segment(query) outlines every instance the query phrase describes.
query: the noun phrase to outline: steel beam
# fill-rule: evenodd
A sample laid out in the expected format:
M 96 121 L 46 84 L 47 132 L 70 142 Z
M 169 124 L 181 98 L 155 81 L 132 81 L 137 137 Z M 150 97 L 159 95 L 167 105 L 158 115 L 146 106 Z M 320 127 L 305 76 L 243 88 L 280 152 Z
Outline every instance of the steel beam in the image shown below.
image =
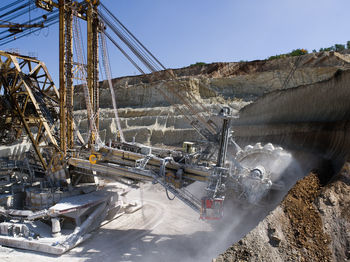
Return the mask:
M 98 27 L 99 23 L 97 14 L 98 10 L 97 11 L 98 2 L 93 3 L 89 2 L 87 10 L 87 81 L 90 97 L 93 115 L 95 122 L 96 130 L 91 130 L 91 137 L 89 143 L 90 146 L 95 143 L 96 137 L 98 134 L 94 133 L 99 131 L 99 118 L 98 114 L 99 110 L 99 101 L 98 78 Z
M 73 20 L 73 13 L 71 8 L 72 0 L 66 0 L 66 6 L 68 7 L 65 11 L 65 17 L 64 15 L 65 23 L 65 37 L 66 61 L 65 65 L 66 81 L 66 99 L 67 121 L 67 147 L 71 150 L 74 146 L 74 131 L 73 108 L 74 99 L 73 72 L 73 30 L 72 26 Z
M 58 92 L 51 79 L 44 64 L 38 60 L 27 57 L 12 54 L 0 51 L 0 67 L 1 71 L 0 86 L 1 91 L 8 100 L 12 108 L 11 117 L 13 126 L 19 123 L 22 123 L 16 128 L 17 132 L 24 128 L 32 143 L 34 149 L 44 169 L 49 169 L 48 161 L 43 155 L 42 146 L 51 145 L 53 150 L 58 150 L 58 144 L 53 132 L 54 123 L 56 119 L 53 108 L 58 105 Z
M 66 0 L 59 0 L 59 80 L 60 102 L 60 148 L 65 156 L 67 148 L 66 145 L 66 90 L 66 86 L 65 81 L 66 83 L 65 64 L 66 62 L 65 55 L 65 4 Z

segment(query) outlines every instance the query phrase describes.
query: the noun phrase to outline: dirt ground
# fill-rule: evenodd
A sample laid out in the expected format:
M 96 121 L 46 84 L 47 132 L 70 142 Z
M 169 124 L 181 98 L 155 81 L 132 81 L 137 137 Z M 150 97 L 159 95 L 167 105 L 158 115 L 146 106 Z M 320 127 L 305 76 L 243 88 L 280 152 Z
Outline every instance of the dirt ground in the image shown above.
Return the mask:
M 199 219 L 199 215 L 177 199 L 170 201 L 166 198 L 164 189 L 158 185 L 145 184 L 139 189 L 134 189 L 126 196 L 129 201 L 139 200 L 143 204 L 143 208 L 131 214 L 126 214 L 96 230 L 91 238 L 60 257 L 36 252 L 0 247 L 0 261 L 9 262 L 21 262 L 25 260 L 41 262 L 61 261 L 65 262 L 90 261 L 119 262 L 134 261 L 150 262 L 157 261 L 178 262 L 180 257 L 182 262 L 205 261 L 211 262 L 216 257 L 234 243 L 240 239 L 256 226 L 270 211 L 264 207 L 251 210 L 238 207 L 234 209 L 234 213 L 228 213 L 224 219 L 219 221 L 204 221 Z M 201 184 L 192 185 L 191 192 L 202 192 Z
M 346 261 L 350 256 L 350 235 L 348 234 L 350 197 L 348 193 L 350 188 L 350 166 L 346 165 L 338 178 L 322 188 L 319 177 L 312 173 L 297 183 L 289 192 L 280 205 L 268 208 L 263 207 L 252 210 L 242 209 L 238 207 L 221 221 L 212 223 L 200 220 L 198 215 L 179 200 L 169 201 L 162 187 L 144 183 L 140 189 L 132 189 L 127 196 L 128 201 L 138 200 L 143 204 L 143 208 L 131 214 L 126 214 L 95 231 L 90 239 L 63 255 L 58 256 L 4 247 L 0 247 L 0 261 L 9 262 L 16 262 L 29 261 L 44 262 L 61 261 L 65 262 L 90 261 L 123 262 L 132 261 L 139 262 L 164 261 L 175 262 L 210 261 L 217 256 L 217 262 L 230 261 Z
M 167 199 L 163 189 L 157 186 L 146 185 L 142 186 L 141 190 L 132 190 L 128 195 L 128 200 L 139 200 L 144 204 L 143 208 L 131 214 L 126 214 L 115 220 L 105 225 L 96 231 L 91 238 L 72 250 L 61 256 L 48 255 L 41 253 L 3 247 L 0 248 L 0 261 L 8 262 L 33 261 L 39 262 L 64 261 L 70 262 L 85 261 L 114 261 L 177 261 L 180 256 L 182 261 L 209 261 L 220 253 L 224 251 L 225 247 L 219 247 L 208 250 L 208 246 L 213 239 L 212 226 L 204 221 L 199 220 L 199 215 L 186 206 L 178 200 L 170 201 Z M 226 248 L 230 245 L 227 243 Z
M 289 192 L 280 205 L 272 212 L 253 230 L 216 259 L 216 262 L 247 261 L 349 261 L 350 257 L 350 237 L 348 229 L 350 224 L 348 208 L 350 205 L 350 197 L 348 193 L 350 188 L 350 166 L 348 162 L 339 174 L 332 178 L 328 184 L 324 185 L 320 182 L 320 175 L 311 173 L 303 179 L 298 182 Z
M 331 240 L 329 235 L 324 232 L 323 227 L 323 223 L 319 212 L 317 208 L 313 203 L 317 196 L 319 195 L 321 187 L 319 179 L 316 174 L 311 173 L 309 176 L 298 182 L 294 188 L 289 193 L 281 205 L 292 225 L 286 229 L 286 235 L 288 243 L 294 248 L 303 249 L 303 256 L 311 259 L 314 261 L 331 261 L 331 252 L 328 245 Z

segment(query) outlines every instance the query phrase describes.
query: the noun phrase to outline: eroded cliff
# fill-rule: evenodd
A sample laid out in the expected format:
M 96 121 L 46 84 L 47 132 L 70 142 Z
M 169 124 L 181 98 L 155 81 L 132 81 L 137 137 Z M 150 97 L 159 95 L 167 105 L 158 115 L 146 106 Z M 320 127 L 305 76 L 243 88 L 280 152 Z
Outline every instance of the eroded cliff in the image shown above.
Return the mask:
M 199 138 L 197 134 L 186 121 L 182 113 L 168 102 L 156 88 L 160 88 L 165 91 L 170 87 L 186 95 L 189 101 L 194 97 L 207 107 L 210 113 L 216 114 L 223 105 L 227 105 L 234 109 L 234 113 L 264 94 L 275 90 L 291 88 L 303 85 L 309 85 L 334 78 L 339 69 L 345 70 L 350 68 L 350 55 L 333 52 L 310 53 L 304 56 L 287 58 L 268 61 L 259 61 L 232 63 L 216 63 L 205 65 L 201 65 L 172 70 L 172 73 L 165 71 L 154 74 L 113 79 L 113 86 L 118 104 L 123 131 L 127 140 L 131 142 L 134 136 L 137 142 L 155 144 L 180 145 L 183 140 L 195 140 Z M 110 92 L 106 81 L 100 83 L 100 125 L 101 135 L 106 141 L 115 138 L 117 129 L 113 113 Z M 75 114 L 78 126 L 82 132 L 86 132 L 87 122 L 84 111 L 85 101 L 81 87 L 75 87 Z M 171 98 L 181 109 L 183 101 L 175 97 Z

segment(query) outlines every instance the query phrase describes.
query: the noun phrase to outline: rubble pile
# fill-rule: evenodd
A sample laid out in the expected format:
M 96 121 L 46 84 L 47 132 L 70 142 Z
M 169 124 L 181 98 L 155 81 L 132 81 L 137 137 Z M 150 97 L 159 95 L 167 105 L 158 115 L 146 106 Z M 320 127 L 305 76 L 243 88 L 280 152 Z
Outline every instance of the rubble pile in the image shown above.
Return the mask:
M 350 239 L 348 232 L 350 221 L 349 211 L 350 197 L 348 193 L 350 188 L 350 164 L 347 162 L 339 174 L 332 178 L 328 184 L 324 185 L 321 183 L 322 177 L 316 173 L 311 173 L 306 177 L 298 182 L 289 192 L 280 205 L 274 210 L 253 230 L 242 239 L 231 247 L 214 261 L 218 262 L 229 261 L 347 261 L 350 257 L 350 251 L 349 247 Z
M 181 69 L 160 72 L 149 75 L 119 78 L 113 80 L 114 90 L 117 95 L 121 124 L 126 140 L 133 141 L 148 145 L 181 146 L 184 141 L 197 141 L 201 138 L 188 122 L 182 112 L 183 102 L 175 99 L 176 105 L 170 105 L 158 91 L 176 88 L 185 94 L 201 102 L 208 111 L 202 113 L 204 118 L 218 113 L 223 106 L 229 106 L 235 116 L 241 115 L 239 119 L 232 119 L 232 130 L 239 145 L 244 149 L 247 144 L 274 143 L 280 150 L 287 149 L 296 154 L 294 159 L 301 164 L 306 172 L 291 174 L 295 179 L 292 184 L 299 178 L 309 174 L 295 185 L 278 205 L 284 195 L 290 187 L 286 187 L 270 213 L 265 217 L 271 208 L 260 211 L 259 207 L 254 210 L 258 215 L 248 228 L 237 230 L 235 238 L 226 227 L 225 231 L 229 236 L 229 243 L 221 244 L 220 252 L 230 244 L 234 244 L 214 261 L 218 262 L 227 261 L 333 261 L 350 259 L 350 237 L 348 233 L 350 218 L 349 209 L 350 165 L 346 164 L 338 175 L 329 180 L 335 173 L 330 170 L 327 175 L 323 169 L 309 173 L 316 165 L 308 158 L 317 151 L 315 158 L 326 159 L 340 158 L 336 164 L 343 163 L 350 144 L 349 133 L 348 98 L 350 94 L 347 85 L 350 74 L 350 55 L 333 52 L 321 52 L 296 57 L 267 61 L 259 61 L 232 63 L 215 63 L 208 65 L 196 65 Z M 105 143 L 117 137 L 117 126 L 107 83 L 101 81 L 100 104 L 100 136 Z M 85 100 L 81 87 L 76 87 L 75 92 L 74 119 L 83 136 L 87 136 L 88 125 L 85 107 Z M 20 148 L 11 148 L 11 152 L 25 152 L 27 144 L 25 140 Z M 158 212 L 163 213 L 174 208 L 167 203 Z M 13 225 L 5 224 L 0 231 L 7 231 Z M 148 232 L 141 221 L 142 227 L 141 237 Z M 131 245 L 126 241 L 124 249 L 128 250 Z M 151 200 L 148 204 L 158 205 L 158 202 Z M 210 254 L 219 254 L 213 248 Z M 192 107 L 200 107 L 194 101 Z M 63 253 L 54 249 L 51 253 Z M 241 221 L 237 224 L 235 229 L 241 226 Z M 336 104 L 332 109 L 328 104 Z M 122 206 L 113 209 L 123 210 Z M 193 253 L 199 248 L 194 246 Z M 77 226 L 80 218 L 76 217 Z M 242 213 L 250 212 L 242 209 Z M 50 245 L 51 250 L 56 248 Z

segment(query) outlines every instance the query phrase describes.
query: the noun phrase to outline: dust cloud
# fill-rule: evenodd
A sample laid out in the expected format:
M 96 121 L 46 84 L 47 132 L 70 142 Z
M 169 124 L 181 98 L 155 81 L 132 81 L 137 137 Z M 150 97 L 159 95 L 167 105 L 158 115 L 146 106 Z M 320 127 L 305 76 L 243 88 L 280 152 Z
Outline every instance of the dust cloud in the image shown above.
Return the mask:
M 124 260 L 127 261 L 142 261 L 146 262 L 157 261 L 179 261 L 183 262 L 204 261 L 211 261 L 230 246 L 241 239 L 249 232 L 278 205 L 291 187 L 305 174 L 300 166 L 290 153 L 283 152 L 275 154 L 273 158 L 267 159 L 255 159 L 261 163 L 272 173 L 274 180 L 279 182 L 279 186 L 266 196 L 262 204 L 258 205 L 248 205 L 234 199 L 227 199 L 226 202 L 224 218 L 218 221 L 201 221 L 197 219 L 189 220 L 186 218 L 185 224 L 181 225 L 177 228 L 182 231 L 180 235 L 171 235 L 172 229 L 172 221 L 176 220 L 180 221 L 190 213 L 192 218 L 196 215 L 189 209 L 182 208 L 182 212 L 171 214 L 175 216 L 168 220 L 163 221 L 169 229 L 169 234 L 164 241 L 158 241 L 156 250 L 144 252 L 141 260 Z M 188 190 L 198 197 L 204 193 L 205 184 L 197 182 L 189 186 Z M 196 228 L 195 232 L 187 231 L 190 227 Z M 168 201 L 167 208 L 171 208 L 171 202 Z M 168 219 L 166 214 L 164 219 Z M 200 224 L 202 228 L 198 227 Z
M 224 218 L 218 221 L 203 221 L 199 219 L 199 215 L 176 198 L 172 201 L 168 200 L 164 190 L 160 185 L 144 184 L 138 189 L 131 189 L 126 198 L 131 202 L 135 200 L 143 203 L 143 208 L 133 213 L 123 215 L 98 229 L 91 238 L 67 253 L 59 257 L 36 253 L 10 249 L 1 249 L 0 256 L 6 257 L 11 255 L 11 261 L 19 262 L 25 259 L 41 262 L 61 261 L 66 262 L 85 261 L 124 262 L 128 261 L 137 262 L 151 262 L 158 261 L 177 262 L 210 261 L 224 251 L 234 243 L 238 241 L 254 228 L 266 215 L 278 205 L 291 186 L 304 175 L 303 171 L 299 166 L 298 162 L 293 157 L 288 166 L 284 168 L 284 172 L 280 177 L 284 184 L 283 190 L 275 190 L 267 196 L 265 203 L 259 206 L 251 206 L 244 204 L 236 199 L 226 199 Z M 194 183 L 188 189 L 199 198 L 204 192 L 205 183 Z M 272 167 L 278 169 L 281 165 L 270 163 Z

